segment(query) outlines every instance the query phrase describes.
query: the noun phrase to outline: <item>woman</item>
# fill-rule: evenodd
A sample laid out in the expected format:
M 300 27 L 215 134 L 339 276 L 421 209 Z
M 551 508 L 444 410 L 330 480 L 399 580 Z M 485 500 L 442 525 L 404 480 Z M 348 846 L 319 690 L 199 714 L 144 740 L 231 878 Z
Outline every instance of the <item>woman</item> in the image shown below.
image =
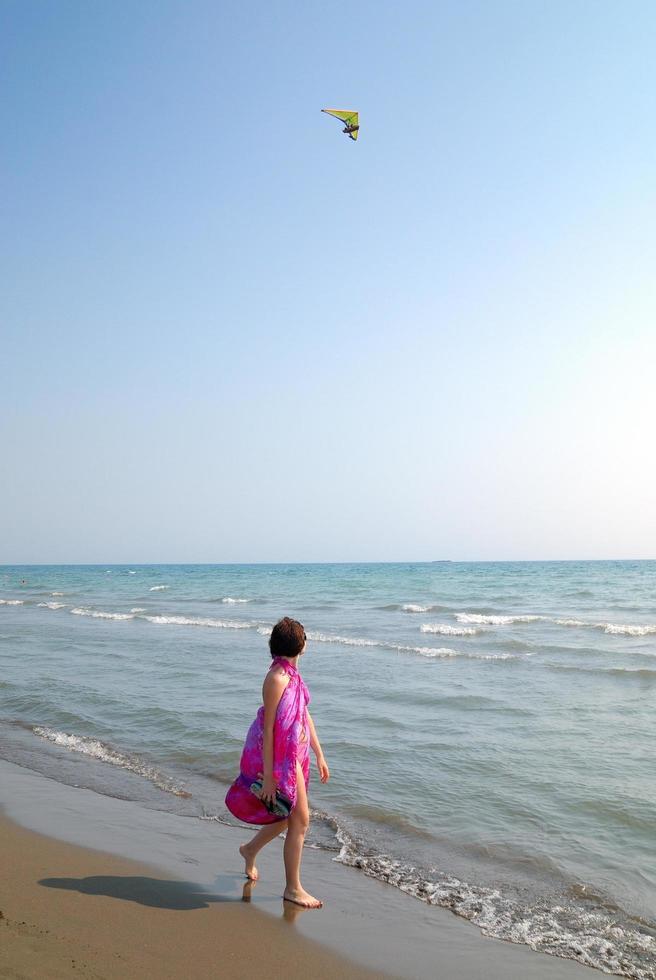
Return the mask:
M 240 763 L 240 775 L 226 795 L 226 805 L 237 818 L 246 822 L 265 825 L 249 842 L 238 849 L 245 861 L 245 875 L 252 880 L 259 878 L 254 858 L 264 845 L 285 831 L 284 860 L 286 879 L 284 899 L 309 909 L 322 908 L 322 902 L 311 895 L 301 886 L 300 873 L 303 846 L 309 823 L 307 792 L 309 777 L 309 746 L 314 750 L 321 782 L 326 783 L 330 774 L 307 705 L 310 701 L 309 692 L 298 671 L 298 659 L 306 651 L 306 636 L 303 625 L 286 616 L 273 627 L 269 642 L 272 664 L 263 683 L 263 704 L 248 732 Z M 259 779 L 262 787 L 253 787 Z

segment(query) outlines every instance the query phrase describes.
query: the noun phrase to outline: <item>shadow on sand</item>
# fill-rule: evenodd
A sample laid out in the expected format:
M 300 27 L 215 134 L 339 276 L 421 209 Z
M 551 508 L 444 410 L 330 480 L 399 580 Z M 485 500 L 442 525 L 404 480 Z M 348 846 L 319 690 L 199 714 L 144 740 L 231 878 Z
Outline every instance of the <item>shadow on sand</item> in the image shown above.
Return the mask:
M 119 876 L 99 875 L 79 879 L 73 878 L 48 878 L 40 880 L 39 884 L 46 887 L 67 890 L 74 890 L 87 895 L 101 895 L 133 902 L 150 907 L 174 910 L 190 910 L 208 908 L 211 903 L 235 901 L 230 898 L 203 890 L 197 883 L 177 880 L 165 880 L 142 876 Z

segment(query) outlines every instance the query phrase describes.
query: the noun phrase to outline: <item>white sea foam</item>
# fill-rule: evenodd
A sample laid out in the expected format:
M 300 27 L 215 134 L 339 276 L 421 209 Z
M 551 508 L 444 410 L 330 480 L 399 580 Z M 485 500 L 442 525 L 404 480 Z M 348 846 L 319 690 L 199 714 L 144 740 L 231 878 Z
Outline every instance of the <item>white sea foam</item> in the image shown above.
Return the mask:
M 144 607 L 133 607 L 135 608 L 131 608 L 130 612 L 135 614 L 147 611 Z
M 348 637 L 311 631 L 307 633 L 308 639 L 317 642 L 327 643 L 351 646 L 366 647 L 376 647 L 381 645 L 379 642 L 369 639 L 354 637 Z
M 221 602 L 225 604 L 242 604 L 247 603 L 251 600 L 244 598 L 235 598 L 227 596 L 227 597 L 222 598 Z
M 425 624 L 421 625 L 420 630 L 422 633 L 457 636 L 467 636 L 476 635 L 478 631 L 474 628 L 461 626 L 460 628 L 449 624 L 436 623 L 434 624 Z
M 54 597 L 58 597 L 63 596 L 66 594 L 65 593 L 58 591 L 54 591 L 50 594 Z
M 76 615 L 108 620 L 124 621 L 133 619 L 135 615 L 126 613 L 117 613 L 94 610 L 83 607 L 77 607 L 70 610 L 71 614 Z
M 0 599 L 0 605 L 4 605 L 15 606 L 24 604 L 24 600 L 8 599 Z
M 135 755 L 119 752 L 107 744 L 97 739 L 69 734 L 37 725 L 33 730 L 34 734 L 69 750 L 80 753 L 103 762 L 111 764 L 135 773 L 147 779 L 159 788 L 174 795 L 188 798 L 191 795 L 179 787 L 171 780 Z
M 128 574 L 133 575 L 137 574 L 136 571 L 130 570 L 128 570 Z
M 158 585 L 150 587 L 149 591 L 160 591 L 167 590 L 171 587 L 168 585 Z
M 461 657 L 467 659 L 480 659 L 484 660 L 495 659 L 517 659 L 516 655 L 507 653 L 491 654 L 483 654 L 465 651 L 459 651 L 449 648 L 439 648 L 396 644 L 386 641 L 321 633 L 307 632 L 308 639 L 317 642 L 359 647 L 372 647 L 396 652 L 413 654 L 429 658 L 443 659 L 441 658 Z
M 588 628 L 597 630 L 601 630 L 605 633 L 611 635 L 642 636 L 656 634 L 656 624 L 635 625 L 629 624 L 617 624 L 606 622 L 596 622 L 584 621 L 576 619 L 559 619 L 554 621 L 558 625 L 569 627 Z
M 65 608 L 65 604 L 60 602 L 42 602 L 38 603 L 38 607 L 44 607 L 48 608 L 52 610 L 57 610 L 63 608 Z
M 535 950 L 574 960 L 607 973 L 622 974 L 635 980 L 653 980 L 655 975 L 651 967 L 656 958 L 656 938 L 633 925 L 622 928 L 602 906 L 592 909 L 569 902 L 555 903 L 548 898 L 524 902 L 504 894 L 504 889 L 475 885 L 436 869 L 429 873 L 372 850 L 368 844 L 353 836 L 333 818 L 325 816 L 332 827 L 341 849 L 336 861 L 360 870 L 366 875 L 387 883 L 428 904 L 441 906 L 476 924 L 484 935 L 526 945 Z
M 402 605 L 402 611 L 410 613 L 424 613 L 429 611 L 430 607 L 411 603 Z
M 599 624 L 600 627 L 603 627 L 605 633 L 616 635 L 641 636 L 648 635 L 656 633 L 656 625 L 651 624 L 647 625 L 621 625 L 610 623 Z
M 401 653 L 410 653 L 429 658 L 434 658 L 438 659 L 456 657 L 461 656 L 458 651 L 448 648 L 417 647 L 402 645 L 390 645 L 386 649 L 395 650 Z
M 460 623 L 478 625 L 510 625 L 516 623 L 529 623 L 543 619 L 544 617 L 537 615 L 487 615 L 471 613 L 455 613 L 456 618 Z
M 192 617 L 159 615 L 157 616 L 144 616 L 146 620 L 155 624 L 164 625 L 172 625 L 195 626 L 231 629 L 252 629 L 255 624 L 245 622 L 221 620 L 201 617 Z

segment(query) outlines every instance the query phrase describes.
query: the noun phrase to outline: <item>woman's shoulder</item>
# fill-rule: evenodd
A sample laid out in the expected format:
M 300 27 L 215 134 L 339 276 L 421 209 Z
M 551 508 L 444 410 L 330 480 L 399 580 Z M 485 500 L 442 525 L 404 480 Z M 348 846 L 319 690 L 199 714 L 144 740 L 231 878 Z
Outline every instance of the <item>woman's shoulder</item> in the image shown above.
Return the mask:
M 282 688 L 287 686 L 291 679 L 290 674 L 285 670 L 283 666 L 275 662 L 270 668 L 264 680 L 264 684 Z
M 269 670 L 264 680 L 262 688 L 262 696 L 265 707 L 268 706 L 270 710 L 274 710 L 282 698 L 290 682 L 291 678 L 283 669 L 274 664 Z

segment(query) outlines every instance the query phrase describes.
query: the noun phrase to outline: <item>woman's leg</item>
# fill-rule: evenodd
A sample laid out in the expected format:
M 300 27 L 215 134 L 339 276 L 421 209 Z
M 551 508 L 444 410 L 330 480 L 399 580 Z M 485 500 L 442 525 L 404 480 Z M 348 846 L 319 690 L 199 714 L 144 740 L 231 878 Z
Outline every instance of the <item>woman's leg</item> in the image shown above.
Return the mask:
M 255 855 L 268 843 L 287 829 L 288 823 L 287 819 L 273 823 L 263 826 L 247 844 L 240 846 L 239 851 L 245 862 L 245 873 L 248 878 L 252 880 L 257 880 L 259 875 L 258 871 L 254 864 Z
M 309 824 L 309 810 L 303 773 L 300 765 L 297 761 L 297 793 L 296 804 L 288 819 L 288 825 L 287 834 L 284 846 L 284 858 L 286 877 L 286 886 L 284 894 L 284 898 L 306 908 L 320 908 L 323 904 L 303 889 L 300 879 L 300 870 L 304 840 Z

